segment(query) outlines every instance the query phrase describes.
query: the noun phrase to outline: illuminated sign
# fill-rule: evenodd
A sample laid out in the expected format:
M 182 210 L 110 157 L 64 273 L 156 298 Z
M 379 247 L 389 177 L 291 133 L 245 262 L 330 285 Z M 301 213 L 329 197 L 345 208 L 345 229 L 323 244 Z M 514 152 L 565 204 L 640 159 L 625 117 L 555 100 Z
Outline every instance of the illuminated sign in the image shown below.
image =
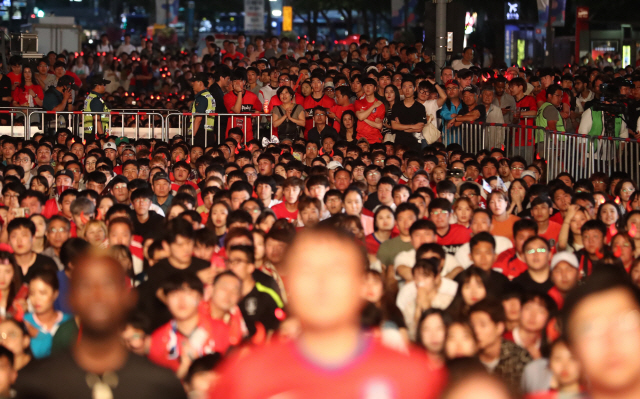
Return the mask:
M 283 21 L 282 26 L 282 30 L 285 31 L 292 31 L 292 23 L 293 19 L 292 14 L 292 7 L 290 6 L 284 6 L 282 10 Z
M 520 19 L 519 10 L 519 3 L 515 2 L 508 2 L 506 3 L 507 9 L 506 16 L 506 20 L 514 21 L 518 21 Z

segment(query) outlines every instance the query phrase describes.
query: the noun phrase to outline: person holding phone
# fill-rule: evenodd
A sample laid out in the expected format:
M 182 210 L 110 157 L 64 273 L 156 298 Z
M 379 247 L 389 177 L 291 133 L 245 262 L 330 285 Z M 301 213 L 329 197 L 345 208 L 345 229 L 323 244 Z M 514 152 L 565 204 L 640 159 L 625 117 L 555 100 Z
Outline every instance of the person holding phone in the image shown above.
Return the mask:
M 74 79 L 70 76 L 65 75 L 59 78 L 56 86 L 50 86 L 49 88 L 44 94 L 42 105 L 43 109 L 47 111 L 63 112 L 64 111 L 71 111 L 72 109 L 73 90 L 79 90 L 79 87 L 74 83 Z M 45 116 L 45 120 L 46 132 L 49 134 L 54 134 L 56 129 L 55 116 Z

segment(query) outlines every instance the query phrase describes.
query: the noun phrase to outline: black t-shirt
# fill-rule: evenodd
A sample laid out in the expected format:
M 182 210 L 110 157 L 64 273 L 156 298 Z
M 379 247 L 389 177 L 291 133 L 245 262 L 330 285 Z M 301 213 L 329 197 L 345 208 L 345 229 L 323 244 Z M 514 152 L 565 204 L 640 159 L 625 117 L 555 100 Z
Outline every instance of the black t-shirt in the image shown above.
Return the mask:
M 1 78 L 0 78 L 0 107 L 8 107 L 11 105 L 11 101 L 5 101 L 1 99 L 5 97 L 12 97 L 12 84 L 10 78 L 3 74 Z
M 322 132 L 318 133 L 316 126 L 309 130 L 308 135 L 308 141 L 313 142 L 320 143 L 321 144 L 325 137 L 329 136 L 333 137 L 334 141 L 338 141 L 338 134 L 336 130 L 332 127 L 327 125 L 323 128 Z
M 59 270 L 54 260 L 50 257 L 36 253 L 36 257 L 33 264 L 29 268 L 27 273 L 23 280 L 24 283 L 29 283 L 32 278 L 35 271 L 40 270 L 47 269 L 56 272 Z
M 87 382 L 87 377 L 89 373 L 79 367 L 68 350 L 36 362 L 32 362 L 20 372 L 15 387 L 18 399 L 91 399 L 96 398 Z M 186 393 L 175 374 L 169 370 L 153 364 L 146 358 L 130 354 L 122 368 L 114 372 L 117 377 L 117 385 L 111 388 L 113 399 L 187 399 Z
M 262 288 L 258 287 L 261 283 L 257 283 L 249 294 L 242 298 L 238 304 L 250 334 L 251 335 L 256 334 L 256 322 L 261 323 L 267 331 L 271 331 L 276 330 L 279 326 L 279 321 L 276 315 L 276 309 L 280 307 L 272 296 Z
M 391 116 L 391 120 L 395 120 L 397 118 L 400 123 L 406 125 L 411 125 L 419 123 L 426 123 L 427 121 L 426 109 L 423 105 L 416 101 L 409 107 L 405 106 L 404 101 L 397 101 L 392 108 Z M 414 136 L 414 133 L 407 133 L 401 130 L 393 130 L 393 133 L 396 134 L 395 144 L 405 144 L 409 145 L 413 144 L 417 144 L 417 140 Z
M 513 284 L 519 287 L 525 292 L 537 294 L 547 294 L 548 292 L 554 285 L 550 278 L 543 283 L 539 283 L 533 280 L 527 270 L 520 275 L 513 280 Z
M 282 298 L 282 294 L 280 288 L 274 278 L 263 272 L 259 270 L 255 269 L 252 275 L 253 279 L 258 282 L 264 286 L 272 289 Z
M 159 215 L 153 211 L 149 211 L 149 219 L 144 223 L 139 222 L 137 217 L 133 218 L 134 234 L 140 235 L 145 239 L 154 234 L 158 232 L 162 231 L 164 224 L 165 218 Z
M 151 330 L 155 329 L 171 320 L 171 315 L 165 304 L 160 301 L 156 295 L 158 289 L 162 288 L 165 282 L 171 277 L 176 274 L 191 274 L 195 275 L 202 270 L 210 267 L 210 263 L 200 259 L 193 257 L 191 264 L 187 269 L 178 269 L 172 266 L 167 259 L 162 259 L 147 271 L 147 281 L 139 287 L 140 296 L 139 294 L 141 311 L 148 315 L 151 321 Z
M 485 122 L 486 120 L 486 109 L 484 105 L 479 105 L 474 108 L 474 110 L 478 110 L 480 114 L 480 116 L 474 121 L 477 122 Z M 467 106 L 463 105 L 462 109 L 460 110 L 459 115 L 462 116 L 470 112 Z

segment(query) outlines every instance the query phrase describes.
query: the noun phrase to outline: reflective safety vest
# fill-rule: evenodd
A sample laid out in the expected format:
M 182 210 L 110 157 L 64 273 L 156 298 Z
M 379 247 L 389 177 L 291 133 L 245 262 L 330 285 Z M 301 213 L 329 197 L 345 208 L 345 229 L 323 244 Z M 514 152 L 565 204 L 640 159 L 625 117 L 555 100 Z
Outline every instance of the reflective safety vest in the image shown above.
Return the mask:
M 90 92 L 85 99 L 84 103 L 83 112 L 97 112 L 90 109 L 91 102 L 97 98 L 103 102 L 103 110 L 104 114 L 98 114 L 94 113 L 90 114 L 86 114 L 83 116 L 84 124 L 84 133 L 87 134 L 95 133 L 94 128 L 94 121 L 99 117 L 102 123 L 103 130 L 103 134 L 107 133 L 109 127 L 110 115 L 109 116 L 110 111 L 100 96 L 96 93 Z
M 543 129 L 537 129 L 535 143 L 543 142 L 545 139 L 545 132 L 544 128 L 548 127 L 548 122 L 543 116 L 544 110 L 548 107 L 554 105 L 546 101 L 539 109 L 536 118 L 536 126 L 537 126 Z M 555 130 L 559 132 L 565 132 L 565 129 L 563 119 L 561 115 L 559 115 Z M 561 137 L 560 136 L 560 140 L 565 140 L 565 136 Z
M 604 132 L 603 125 L 602 111 L 595 111 L 591 108 L 592 125 L 591 129 L 588 133 L 588 136 L 591 136 L 589 142 L 589 147 L 593 141 L 594 151 L 597 151 L 598 144 L 596 136 L 602 136 Z M 615 116 L 615 124 L 614 137 L 619 138 L 620 134 L 622 122 L 622 118 L 619 116 Z M 615 143 L 616 148 L 618 148 L 620 143 L 617 140 Z
M 205 112 L 208 114 L 215 113 L 216 105 L 215 100 L 208 90 L 203 90 L 193 102 L 191 112 L 195 114 L 196 112 L 196 101 L 198 97 L 202 97 L 206 100 L 207 104 L 207 108 Z M 204 120 L 204 125 L 203 127 L 205 131 L 212 131 L 214 127 L 215 120 L 215 116 L 207 116 Z M 192 116 L 191 123 L 189 130 L 191 132 L 196 133 L 198 132 L 193 132 L 193 125 L 194 119 L 198 116 Z

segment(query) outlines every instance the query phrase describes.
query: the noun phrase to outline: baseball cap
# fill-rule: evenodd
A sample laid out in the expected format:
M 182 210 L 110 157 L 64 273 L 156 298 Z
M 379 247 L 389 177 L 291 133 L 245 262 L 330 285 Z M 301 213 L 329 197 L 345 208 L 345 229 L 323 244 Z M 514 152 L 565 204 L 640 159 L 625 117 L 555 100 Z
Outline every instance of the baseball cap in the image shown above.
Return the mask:
M 334 170 L 342 167 L 342 164 L 340 162 L 331 160 L 327 166 L 327 168 L 330 170 Z
M 153 177 L 152 182 L 155 182 L 161 180 L 165 180 L 171 183 L 169 176 L 166 172 L 161 171 L 154 174 Z
M 454 85 L 459 87 L 459 83 L 458 81 L 454 79 L 452 79 L 448 80 L 445 84 L 445 88 L 447 86 Z
M 117 147 L 115 143 L 111 142 L 108 142 L 104 144 L 102 150 L 103 148 L 103 151 L 107 149 L 111 149 L 115 151 L 117 151 Z
M 334 82 L 326 82 L 324 86 L 324 90 L 326 90 L 328 88 L 334 89 L 335 87 L 333 83 Z
M 94 87 L 100 85 L 106 85 L 112 82 L 109 80 L 104 79 L 102 76 L 94 76 L 89 79 L 89 83 L 88 81 L 90 87 Z
M 69 177 L 73 180 L 74 179 L 74 175 L 72 171 L 67 169 L 64 169 L 59 171 L 55 174 L 55 178 L 59 177 L 60 176 L 65 176 Z
M 557 266 L 557 264 L 563 261 L 566 262 L 574 268 L 579 269 L 579 263 L 577 258 L 574 253 L 566 251 L 562 251 L 555 254 L 552 259 L 551 264 L 551 271 Z
M 190 82 L 193 82 L 200 81 L 206 84 L 207 83 L 208 83 L 209 76 L 207 73 L 201 72 L 200 73 L 196 73 L 190 80 Z
M 448 171 L 447 172 L 447 177 L 451 177 L 462 178 L 464 177 L 464 171 L 461 169 L 452 169 Z
M 62 87 L 66 86 L 69 87 L 74 90 L 78 90 L 80 89 L 76 84 L 75 86 L 75 81 L 71 76 L 65 75 L 58 79 L 57 87 Z
M 128 150 L 133 152 L 135 155 L 136 151 L 135 146 L 128 144 L 126 145 L 125 145 L 122 151 L 123 152 Z
M 529 170 L 522 172 L 521 177 L 521 178 L 525 178 L 523 177 L 528 176 L 534 179 L 536 179 L 536 177 L 533 171 L 527 171 Z
M 467 86 L 462 90 L 463 93 L 468 92 L 472 92 L 470 93 L 476 94 L 477 92 L 477 90 L 475 86 L 471 85 Z
M 124 142 L 124 143 L 128 144 L 130 143 L 129 138 L 125 137 L 117 137 L 115 141 L 115 145 L 118 146 L 122 143 Z

